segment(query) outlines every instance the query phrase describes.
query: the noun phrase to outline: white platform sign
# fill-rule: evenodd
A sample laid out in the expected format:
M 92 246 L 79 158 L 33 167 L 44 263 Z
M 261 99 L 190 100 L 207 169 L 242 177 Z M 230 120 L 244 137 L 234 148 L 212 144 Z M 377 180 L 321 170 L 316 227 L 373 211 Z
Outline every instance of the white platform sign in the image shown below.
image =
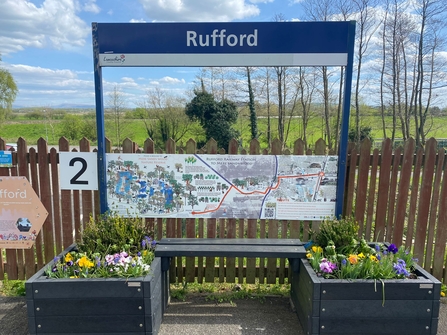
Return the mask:
M 97 163 L 97 153 L 93 152 L 60 152 L 59 155 L 60 179 L 60 189 L 64 190 L 98 190 Z

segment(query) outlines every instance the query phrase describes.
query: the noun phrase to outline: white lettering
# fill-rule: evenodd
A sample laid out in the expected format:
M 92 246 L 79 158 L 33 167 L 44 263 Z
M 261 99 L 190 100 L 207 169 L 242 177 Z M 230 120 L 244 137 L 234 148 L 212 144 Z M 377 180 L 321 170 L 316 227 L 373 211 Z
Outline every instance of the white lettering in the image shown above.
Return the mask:
M 212 36 L 211 36 L 213 41 L 212 45 L 215 46 L 216 46 L 216 39 L 218 31 L 219 30 L 215 29 L 212 34 Z
M 187 31 L 187 45 L 189 48 L 191 41 L 195 47 L 196 46 L 197 46 L 196 40 L 197 34 L 195 31 Z
M 238 42 L 238 39 L 236 35 L 235 35 L 232 34 L 227 37 L 227 44 L 231 47 L 235 46 Z M 232 40 L 234 41 L 231 41 Z
M 257 46 L 257 29 L 255 29 L 253 34 L 248 35 L 247 40 L 247 45 L 250 46 Z M 252 43 L 250 40 L 252 37 Z
M 220 46 L 224 46 L 224 39 L 226 30 L 224 29 L 222 30 L 221 31 L 219 36 L 220 38 Z
M 209 35 L 205 35 L 205 42 L 203 42 L 203 38 L 202 40 L 203 35 L 199 35 L 199 42 L 200 46 L 209 46 Z
M 241 36 L 240 34 L 240 46 L 244 46 L 243 45 L 244 42 L 243 42 L 247 35 L 246 34 L 242 34 Z
M 258 45 L 258 30 L 255 28 L 252 34 L 244 34 L 236 35 L 234 34 L 226 35 L 227 29 L 214 29 L 211 34 L 199 34 L 195 31 L 186 31 L 187 38 L 186 43 L 188 47 L 192 46 L 197 47 L 197 46 L 204 47 L 212 46 L 214 47 L 218 45 L 222 47 L 226 46 L 233 47 L 238 45 L 242 47 L 245 45 L 251 47 Z M 219 44 L 217 44 L 217 40 L 219 40 Z M 198 38 L 198 44 L 197 41 L 197 36 Z
M 12 191 L 8 191 L 7 189 L 0 189 L 0 198 L 11 198 L 9 199 L 16 198 L 20 198 L 25 199 L 26 197 L 26 190 L 21 191 L 18 188 L 16 192 Z

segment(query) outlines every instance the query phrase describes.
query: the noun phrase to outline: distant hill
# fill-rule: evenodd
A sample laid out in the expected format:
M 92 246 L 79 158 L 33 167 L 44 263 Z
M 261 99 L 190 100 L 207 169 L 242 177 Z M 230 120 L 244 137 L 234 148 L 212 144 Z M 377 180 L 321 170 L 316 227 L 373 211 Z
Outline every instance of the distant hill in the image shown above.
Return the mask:
M 79 104 L 70 104 L 66 103 L 66 104 L 53 105 L 49 106 L 44 106 L 28 107 L 17 105 L 13 105 L 13 109 L 16 110 L 41 110 L 46 108 L 47 107 L 54 109 L 95 109 L 96 107 L 95 105 Z

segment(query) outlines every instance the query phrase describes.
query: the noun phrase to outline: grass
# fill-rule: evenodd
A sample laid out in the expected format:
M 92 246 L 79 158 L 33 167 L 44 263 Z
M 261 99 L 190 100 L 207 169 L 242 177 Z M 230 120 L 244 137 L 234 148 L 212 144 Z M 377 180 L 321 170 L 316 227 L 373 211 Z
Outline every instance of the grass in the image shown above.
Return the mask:
M 171 297 L 184 302 L 189 295 L 204 295 L 207 301 L 213 301 L 217 303 L 227 302 L 231 303 L 236 300 L 247 299 L 257 299 L 261 302 L 264 302 L 267 296 L 289 296 L 290 292 L 290 286 L 286 284 L 251 284 L 219 283 L 217 278 L 214 283 L 204 283 L 202 284 L 197 282 L 191 283 L 183 283 L 171 284 L 170 289 Z
M 16 142 L 19 137 L 23 137 L 28 142 L 28 146 L 35 146 L 39 137 L 48 138 L 49 145 L 57 145 L 59 139 L 62 135 L 62 129 L 57 119 L 52 122 L 53 128 L 42 120 L 24 120 L 17 118 L 0 124 L 0 137 L 7 142 Z M 122 125 L 122 132 L 121 136 L 122 140 L 127 137 L 142 147 L 147 137 L 145 126 L 143 120 L 125 119 Z M 427 138 L 433 137 L 438 138 L 447 138 L 447 119 L 444 117 L 434 117 L 428 121 L 426 129 L 430 131 L 426 137 Z M 249 118 L 243 112 L 233 127 L 241 133 L 239 140 L 244 148 L 248 150 L 251 137 Z M 324 137 L 324 126 L 321 117 L 314 117 L 309 122 L 307 133 L 307 138 L 309 145 L 313 145 L 318 139 Z M 372 136 L 380 143 L 383 135 L 382 128 L 382 122 L 380 116 L 374 115 L 363 115 L 361 119 L 361 124 L 372 126 Z M 293 118 L 290 123 L 289 133 L 284 135 L 287 137 L 286 145 L 292 149 L 295 140 L 302 137 L 303 132 L 300 118 Z M 184 145 L 191 137 L 198 141 L 204 141 L 204 133 L 199 124 L 197 124 L 178 141 L 179 146 L 181 141 Z M 259 141 L 262 148 L 267 147 L 267 118 L 258 118 L 258 127 Z M 116 142 L 112 124 L 109 120 L 105 120 L 106 135 L 112 142 Z M 271 139 L 278 138 L 277 121 L 276 117 L 270 120 L 270 127 Z M 391 125 L 392 121 L 391 117 L 387 117 L 385 124 Z M 398 128 L 395 135 L 397 139 L 402 137 Z M 391 128 L 386 129 L 387 136 L 391 137 Z M 164 148 L 164 143 L 156 143 L 156 147 Z M 411 120 L 411 129 L 414 129 L 414 120 Z M 77 141 L 71 141 L 73 145 L 78 145 Z M 353 116 L 351 116 L 351 125 L 354 124 Z M 94 141 L 90 145 L 97 145 Z M 286 119 L 286 132 L 288 127 Z M 117 142 L 112 144 L 116 146 Z
M 25 281 L 23 280 L 10 280 L 8 279 L 6 273 L 5 275 L 5 280 L 4 278 L 2 282 L 0 282 L 0 295 L 5 296 L 11 297 L 16 296 L 24 296 L 26 295 L 25 288 Z

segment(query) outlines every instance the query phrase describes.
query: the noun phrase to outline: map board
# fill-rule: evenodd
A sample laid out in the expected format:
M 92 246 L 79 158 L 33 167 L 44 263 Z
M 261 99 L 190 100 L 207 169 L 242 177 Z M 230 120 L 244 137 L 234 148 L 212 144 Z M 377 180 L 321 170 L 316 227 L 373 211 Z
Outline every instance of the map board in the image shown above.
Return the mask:
M 165 67 L 240 66 L 345 66 L 343 85 L 343 111 L 341 121 L 338 160 L 338 170 L 336 192 L 335 216 L 342 215 L 347 163 L 347 146 L 355 34 L 356 21 L 344 21 L 332 22 L 199 22 L 177 23 L 104 23 L 92 22 L 92 39 L 94 62 L 95 97 L 98 145 L 98 153 L 97 162 L 100 205 L 100 212 L 103 213 L 112 208 L 107 201 L 108 194 L 105 138 L 102 67 Z
M 320 156 L 230 155 L 146 154 L 107 154 L 107 201 L 111 210 L 125 216 L 183 218 L 226 218 L 315 220 L 335 216 L 338 156 Z

